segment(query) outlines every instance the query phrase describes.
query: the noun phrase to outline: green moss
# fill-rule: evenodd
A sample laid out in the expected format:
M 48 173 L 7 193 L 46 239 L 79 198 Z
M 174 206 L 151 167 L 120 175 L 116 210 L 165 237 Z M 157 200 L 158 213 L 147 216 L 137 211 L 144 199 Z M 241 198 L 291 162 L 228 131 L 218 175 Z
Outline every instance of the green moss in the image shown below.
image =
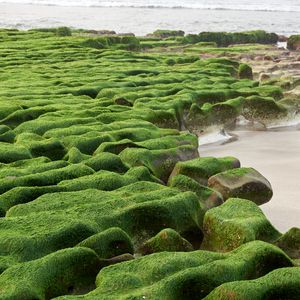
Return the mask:
M 200 184 L 195 180 L 190 177 L 184 175 L 178 174 L 180 175 L 172 176 L 170 179 L 168 183 L 169 186 L 177 188 L 182 191 L 191 191 L 196 193 L 199 198 L 200 203 L 202 204 L 203 208 L 207 210 L 213 207 L 220 206 L 223 202 L 223 198 L 221 194 L 211 189 Z
M 133 254 L 134 250 L 133 251 L 133 246 L 130 238 L 124 231 L 119 228 L 111 228 L 90 237 L 79 243 L 77 246 L 82 247 L 86 247 L 94 250 L 98 257 L 105 259 L 108 259 L 125 253 L 129 253 Z
M 155 37 L 163 38 L 174 37 L 178 37 L 184 36 L 184 32 L 180 30 L 169 30 L 159 29 L 155 31 L 151 34 Z
M 291 258 L 298 259 L 300 258 L 300 229 L 296 227 L 292 228 L 278 239 L 275 244 L 286 252 Z
M 124 139 L 116 142 L 107 142 L 101 143 L 101 144 L 96 150 L 94 153 L 96 155 L 102 152 L 108 152 L 116 154 L 118 154 L 124 150 L 125 149 L 130 147 L 131 148 L 137 148 L 141 147 L 137 144 L 128 139 Z
M 255 240 L 261 240 L 269 242 L 273 242 L 281 235 L 271 224 L 257 205 L 250 201 L 244 199 L 232 198 L 229 199 L 223 204 L 206 212 L 203 225 L 204 237 L 202 248 L 210 250 L 223 252 L 232 250 L 247 242 Z
M 132 167 L 137 166 L 146 166 L 155 176 L 159 178 L 165 182 L 167 181 L 175 165 L 179 161 L 183 161 L 188 160 L 194 158 L 198 156 L 197 148 L 193 146 L 188 145 L 184 145 L 176 148 L 168 149 L 157 150 L 153 150 L 134 148 L 128 148 L 124 150 L 120 153 L 120 157 L 122 161 Z
M 138 251 L 139 252 L 145 255 L 157 252 L 168 251 L 174 251 L 185 252 L 192 251 L 194 250 L 192 245 L 186 240 L 180 236 L 177 232 L 172 229 L 165 229 L 161 231 L 157 234 L 157 235 L 148 240 L 142 245 Z
M 282 105 L 278 104 L 271 98 L 256 96 L 252 96 L 246 98 L 243 102 L 242 111 L 242 115 L 247 119 L 251 121 L 258 121 L 264 123 L 268 122 L 270 120 L 275 120 L 282 117 L 286 116 L 286 109 Z
M 41 187 L 36 186 L 32 187 L 17 187 L 13 188 L 6 192 L 0 195 L 0 210 L 2 210 L 3 214 L 3 215 L 12 207 L 19 204 L 27 203 L 34 200 L 42 195 L 49 193 L 60 192 L 60 191 L 64 191 L 66 190 L 62 187 L 58 186 L 43 186 Z
M 63 36 L 61 37 L 67 36 L 71 36 L 72 34 L 71 29 L 67 27 L 58 27 L 56 30 L 56 35 L 59 36 Z
M 53 185 L 58 183 L 64 180 L 76 178 L 94 173 L 94 171 L 90 168 L 81 164 L 76 165 L 72 165 L 58 169 L 51 170 L 39 173 L 17 177 L 8 177 L 0 179 L 1 186 L 0 189 L 0 193 L 3 193 L 15 187 L 26 186 L 42 186 Z
M 240 64 L 238 71 L 238 75 L 240 79 L 253 79 L 252 68 L 246 64 Z
M 87 291 L 93 288 L 94 284 L 94 277 L 100 269 L 100 262 L 94 251 L 86 248 L 77 247 L 59 251 L 34 261 L 19 264 L 8 269 L 0 275 L 0 285 L 3 299 L 22 299 L 26 300 L 33 299 L 49 299 L 60 295 L 81 293 L 83 291 Z
M 278 36 L 261 31 L 238 33 L 205 33 L 183 36 L 183 32 L 164 31 L 156 32 L 164 38 L 148 37 L 118 36 L 111 32 L 102 37 L 97 31 L 73 30 L 66 28 L 48 28 L 28 31 L 0 30 L 0 209 L 0 271 L 20 266 L 29 259 L 38 266 L 30 271 L 39 280 L 18 279 L 18 271 L 6 282 L 13 282 L 13 296 L 1 288 L 1 297 L 24 299 L 28 294 L 29 299 L 48 299 L 58 295 L 88 291 L 64 286 L 64 275 L 59 271 L 49 277 L 57 267 L 41 267 L 40 260 L 61 249 L 75 246 L 83 242 L 111 257 L 124 251 L 107 246 L 105 251 L 99 249 L 120 233 L 131 253 L 132 242 L 136 249 L 167 227 L 175 241 L 180 236 L 198 249 L 203 238 L 202 226 L 205 211 L 222 203 L 220 194 L 202 185 L 213 175 L 239 166 L 238 161 L 232 158 L 218 159 L 199 159 L 197 136 L 181 130 L 200 131 L 211 125 L 232 126 L 237 116 L 249 114 L 249 119 L 261 122 L 272 121 L 298 109 L 294 103 L 293 110 L 273 101 L 281 99 L 283 95 L 278 82 L 260 83 L 242 77 L 250 77 L 244 65 L 222 56 L 234 57 L 254 51 L 267 51 L 272 48 L 261 45 L 240 43 L 274 43 Z M 198 264 L 190 264 L 190 256 L 183 256 L 169 261 L 169 253 L 162 257 L 163 265 L 157 257 L 149 265 L 159 269 L 151 278 L 151 283 L 143 285 L 144 275 L 137 270 L 133 281 L 134 291 L 123 292 L 123 288 L 131 280 L 132 276 L 122 275 L 122 284 L 119 289 L 118 280 L 108 280 L 107 288 L 114 284 L 114 293 L 96 292 L 94 298 L 139 298 L 150 295 L 153 299 L 200 298 L 225 281 L 245 279 L 242 275 L 248 270 L 236 266 L 235 261 L 222 273 L 223 264 L 218 267 L 210 266 L 200 277 L 186 268 L 186 263 L 197 268 Z M 102 267 L 107 265 L 129 259 L 132 255 L 101 260 Z M 224 262 L 227 256 L 207 253 L 197 255 L 204 261 L 213 256 Z M 169 281 L 168 270 L 189 274 Z M 180 166 L 180 172 L 169 178 L 176 164 Z M 261 274 L 270 270 L 258 261 Z M 252 96 L 268 99 L 250 102 Z M 211 274 L 224 274 L 215 280 Z M 230 43 L 240 45 L 220 48 Z M 143 287 L 141 292 L 137 286 L 140 281 Z M 85 269 L 81 264 L 78 273 Z
M 15 134 L 8 126 L 4 125 L 0 125 L 0 142 L 2 142 L 13 143 L 16 136 Z
M 292 35 L 288 38 L 287 45 L 288 49 L 291 50 L 299 50 L 300 46 L 300 35 Z
M 172 172 L 170 176 L 170 180 L 175 176 L 179 175 L 184 175 L 189 177 L 193 179 L 199 183 L 199 184 L 206 185 L 209 178 L 215 174 L 219 173 L 226 170 L 234 168 L 238 168 L 240 165 L 239 161 L 235 158 L 231 157 L 218 158 L 208 157 L 201 157 L 193 160 L 182 162 L 178 162 Z
M 293 268 L 282 268 L 275 270 L 264 276 L 254 280 L 246 281 L 237 281 L 223 284 L 217 288 L 206 297 L 203 299 L 210 300 L 218 299 L 231 300 L 231 299 L 238 300 L 250 300 L 255 299 L 259 300 L 270 299 L 286 299 L 295 300 L 299 298 L 300 288 L 300 268 L 295 267 Z
M 0 143 L 0 162 L 3 163 L 8 163 L 20 160 L 29 159 L 32 157 L 32 156 L 29 150 L 24 147 L 20 146 L 13 145 L 1 142 Z
M 291 260 L 278 248 L 269 244 L 259 241 L 255 241 L 242 246 L 228 254 L 223 254 L 204 251 L 195 251 L 186 253 L 182 252 L 165 252 L 153 254 L 124 263 L 102 269 L 97 277 L 95 290 L 79 298 L 80 299 L 96 299 L 100 297 L 107 299 L 129 299 L 147 297 L 154 299 L 201 299 L 205 297 L 217 287 L 223 283 L 257 278 L 277 268 L 293 266 Z M 58 299 L 79 299 L 75 296 L 65 296 Z
M 101 170 L 106 170 L 114 172 L 123 173 L 127 171 L 128 167 L 121 161 L 120 157 L 112 153 L 104 152 L 87 159 L 83 163 L 97 172 Z
M 58 160 L 63 158 L 66 153 L 66 149 L 62 143 L 62 142 L 56 139 L 44 139 L 39 136 L 35 134 L 27 133 L 23 133 L 17 136 L 16 143 L 17 145 L 21 145 L 27 148 L 31 153 L 33 158 L 34 157 L 38 157 L 43 156 L 48 157 L 52 160 Z
M 266 44 L 270 44 L 268 43 L 275 44 L 278 40 L 278 36 L 273 33 L 268 33 L 262 30 L 255 30 L 257 31 L 239 32 L 235 33 L 219 32 L 202 32 L 197 35 L 187 35 L 182 42 L 187 43 L 210 42 L 215 42 L 219 46 L 227 46 L 233 44 L 259 43 Z
M 85 160 L 87 160 L 91 157 L 88 155 L 82 154 L 76 147 L 72 147 L 64 157 L 64 160 L 68 161 L 69 163 L 76 164 L 81 162 Z

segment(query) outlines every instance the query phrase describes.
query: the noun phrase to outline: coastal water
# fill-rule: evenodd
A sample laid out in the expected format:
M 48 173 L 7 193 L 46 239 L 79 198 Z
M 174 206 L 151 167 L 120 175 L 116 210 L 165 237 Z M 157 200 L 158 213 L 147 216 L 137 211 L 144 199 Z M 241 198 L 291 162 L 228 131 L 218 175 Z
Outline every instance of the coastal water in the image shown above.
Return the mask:
M 254 0 L 250 1 L 242 0 L 125 0 L 0 0 L 0 27 L 25 29 L 37 27 L 69 26 L 75 28 L 98 29 L 108 29 L 120 32 L 132 32 L 138 35 L 144 35 L 153 31 L 158 28 L 169 29 L 181 29 L 188 33 L 198 33 L 202 31 L 241 31 L 257 29 L 262 29 L 280 34 L 291 35 L 300 31 L 300 0 L 268 0 L 262 1 Z
M 65 6 L 94 7 L 132 7 L 155 8 L 190 8 L 195 9 L 228 10 L 266 11 L 275 11 L 300 12 L 300 4 L 299 0 L 264 0 L 266 1 L 254 0 L 250 1 L 246 0 L 0 0 L 0 3 L 8 3 L 31 4 L 46 5 Z

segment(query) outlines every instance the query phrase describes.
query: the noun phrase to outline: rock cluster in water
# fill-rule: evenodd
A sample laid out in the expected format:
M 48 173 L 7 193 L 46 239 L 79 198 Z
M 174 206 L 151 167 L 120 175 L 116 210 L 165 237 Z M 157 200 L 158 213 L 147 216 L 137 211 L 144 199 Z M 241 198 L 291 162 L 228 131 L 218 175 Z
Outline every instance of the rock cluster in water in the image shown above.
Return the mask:
M 157 31 L 149 37 L 120 36 L 106 32 L 74 31 L 64 27 L 56 29 L 43 29 L 27 31 L 0 30 L 0 60 L 1 72 L 0 101 L 0 299 L 127 299 L 298 299 L 300 292 L 300 269 L 297 265 L 300 254 L 300 230 L 294 227 L 284 235 L 275 229 L 258 206 L 269 201 L 273 195 L 270 182 L 254 169 L 241 167 L 239 160 L 233 157 L 198 157 L 198 135 L 212 125 L 232 129 L 241 115 L 250 122 L 267 123 L 298 114 L 299 98 L 287 94 L 291 87 L 272 82 L 261 82 L 253 79 L 256 75 L 248 64 L 227 58 L 268 49 L 272 46 L 248 44 L 253 43 L 269 44 L 277 41 L 278 36 L 261 31 L 231 34 L 223 33 L 204 33 L 197 35 L 185 35 L 180 31 Z

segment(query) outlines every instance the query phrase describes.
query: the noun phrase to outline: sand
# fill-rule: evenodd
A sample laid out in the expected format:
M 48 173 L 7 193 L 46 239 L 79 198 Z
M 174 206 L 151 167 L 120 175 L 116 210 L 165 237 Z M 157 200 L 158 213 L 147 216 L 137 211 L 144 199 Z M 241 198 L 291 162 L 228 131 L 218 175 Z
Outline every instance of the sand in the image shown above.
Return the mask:
M 239 137 L 238 141 L 222 145 L 212 145 L 200 146 L 200 156 L 214 156 L 218 157 L 225 156 L 234 156 L 240 159 L 242 166 L 250 166 L 255 168 L 267 178 L 272 184 L 274 195 L 271 201 L 261 207 L 266 215 L 276 228 L 283 232 L 287 231 L 290 227 L 300 227 L 300 130 L 290 130 L 288 131 L 243 131 L 235 132 Z
M 76 28 L 95 29 L 103 29 L 114 30 L 118 32 L 132 32 L 138 35 L 144 35 L 153 31 L 159 28 L 168 29 L 181 29 L 188 33 L 198 33 L 202 31 L 239 31 L 263 28 L 264 30 L 288 35 L 299 31 L 299 26 L 300 12 L 280 12 L 258 11 L 205 10 L 201 9 L 182 9 L 152 8 L 131 8 L 125 7 L 121 8 L 113 7 L 64 7 L 37 5 L 8 4 L 2 3 L 0 6 L 0 27 L 9 27 L 23 29 L 40 27 L 69 26 Z

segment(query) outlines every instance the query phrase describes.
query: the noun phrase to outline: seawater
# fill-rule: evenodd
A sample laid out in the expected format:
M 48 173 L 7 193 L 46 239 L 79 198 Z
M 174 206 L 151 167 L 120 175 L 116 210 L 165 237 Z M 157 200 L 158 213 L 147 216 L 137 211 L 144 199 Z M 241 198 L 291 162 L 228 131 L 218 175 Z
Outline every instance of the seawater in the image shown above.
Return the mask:
M 265 1 L 257 0 L 203 0 L 0 0 L 0 3 L 9 3 L 30 4 L 45 5 L 89 7 L 133 7 L 156 8 L 184 8 L 197 9 L 220 10 L 235 10 L 258 11 L 271 11 L 294 12 L 300 12 L 300 0 L 263 0 Z

